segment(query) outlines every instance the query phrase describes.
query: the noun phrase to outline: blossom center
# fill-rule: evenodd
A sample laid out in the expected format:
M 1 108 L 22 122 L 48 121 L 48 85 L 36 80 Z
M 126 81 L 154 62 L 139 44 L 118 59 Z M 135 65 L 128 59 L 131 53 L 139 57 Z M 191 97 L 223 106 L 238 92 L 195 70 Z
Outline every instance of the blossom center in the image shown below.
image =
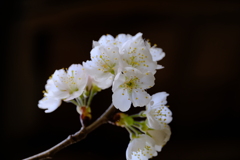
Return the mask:
M 133 50 L 131 46 L 130 48 L 130 51 L 128 53 L 129 57 L 124 59 L 123 60 L 127 62 L 127 64 L 131 66 L 136 68 L 137 67 L 141 66 L 141 65 L 145 67 L 148 67 L 147 63 L 146 65 L 146 60 L 145 60 L 148 56 L 141 52 L 146 49 L 144 48 L 133 48 Z
M 128 80 L 128 77 L 126 77 L 126 81 L 121 85 L 120 84 L 120 88 L 122 88 L 126 89 L 130 92 L 132 92 L 133 89 L 137 89 L 139 86 L 137 82 L 139 81 L 139 78 L 138 77 L 134 77 Z
M 100 58 L 102 61 L 101 67 L 102 67 L 104 72 L 109 72 L 114 75 L 115 74 L 115 70 L 114 69 L 116 68 L 114 68 L 116 65 L 116 63 L 109 64 L 109 61 L 111 60 L 106 59 L 101 55 L 100 54 Z

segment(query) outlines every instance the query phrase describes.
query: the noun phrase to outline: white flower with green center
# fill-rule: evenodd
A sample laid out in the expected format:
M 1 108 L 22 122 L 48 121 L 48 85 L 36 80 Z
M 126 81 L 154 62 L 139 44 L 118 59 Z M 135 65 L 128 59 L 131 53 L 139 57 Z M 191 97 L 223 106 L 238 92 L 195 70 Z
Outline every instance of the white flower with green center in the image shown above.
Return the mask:
M 89 75 L 91 75 L 94 80 L 100 85 L 99 87 L 103 89 L 107 88 L 111 86 L 114 78 L 119 68 L 118 69 L 119 63 L 119 57 L 118 48 L 115 46 L 103 46 L 99 45 L 101 46 L 97 46 L 91 50 L 91 61 L 86 61 L 83 65 Z
M 126 67 L 123 71 L 118 73 L 115 78 L 112 89 L 113 93 L 112 97 L 113 105 L 117 108 L 122 111 L 128 111 L 130 107 L 132 102 L 134 107 L 140 107 L 144 106 L 149 103 L 150 99 L 151 99 L 149 94 L 144 90 L 150 88 L 154 85 L 154 82 L 155 78 L 151 72 L 149 72 L 143 73 L 136 69 L 131 67 Z
M 152 129 L 147 131 L 149 135 L 152 135 L 150 136 L 154 139 L 155 143 L 155 149 L 159 152 L 161 151 L 163 146 L 169 141 L 171 135 L 171 131 L 169 125 L 166 125 L 163 129 L 155 130 L 157 129 Z
M 155 74 L 157 67 L 157 62 L 153 60 L 152 56 L 148 47 L 145 42 L 142 38 L 142 33 L 138 33 L 133 37 L 125 42 L 119 49 L 120 57 L 121 59 L 120 64 L 122 68 L 127 67 L 131 67 L 136 68 L 142 72 L 147 72 L 149 71 Z
M 38 106 L 39 108 L 44 109 L 45 109 L 45 113 L 49 113 L 54 111 L 55 110 L 59 107 L 61 103 L 61 99 L 58 98 L 54 96 L 53 91 L 57 91 L 58 90 L 54 84 L 53 80 L 51 78 L 47 80 L 47 84 L 45 86 L 44 96 L 40 101 L 39 99 Z
M 165 92 L 160 92 L 153 95 L 152 94 L 152 98 L 150 102 L 146 107 L 146 111 L 145 112 L 147 119 L 147 124 L 149 128 L 158 129 L 162 129 L 167 126 L 167 124 L 171 122 L 172 120 L 172 113 L 170 109 L 166 106 L 165 106 L 167 102 L 166 99 L 166 97 L 170 94 L 168 94 Z
M 52 76 L 52 77 L 54 84 L 58 90 L 53 91 L 54 96 L 57 98 L 62 99 L 65 101 L 69 101 L 80 96 L 83 92 L 86 86 L 88 81 L 88 77 L 85 73 L 83 69 L 82 65 L 78 64 L 74 64 L 70 66 L 66 72 L 64 69 L 56 70 Z
M 149 160 L 147 159 L 154 157 L 152 156 L 157 156 L 157 152 L 155 148 L 155 143 L 154 139 L 153 139 L 149 136 L 145 134 L 142 134 L 137 137 L 139 138 L 135 138 L 131 140 L 127 148 L 126 152 L 126 156 L 127 160 Z

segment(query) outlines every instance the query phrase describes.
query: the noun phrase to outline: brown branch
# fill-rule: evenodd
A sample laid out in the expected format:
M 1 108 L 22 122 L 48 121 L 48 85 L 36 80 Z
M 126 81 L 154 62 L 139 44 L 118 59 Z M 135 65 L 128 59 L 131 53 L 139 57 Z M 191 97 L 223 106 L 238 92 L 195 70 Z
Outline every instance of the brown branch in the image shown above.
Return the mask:
M 92 124 L 87 127 L 82 127 L 79 131 L 72 135 L 70 135 L 64 140 L 58 144 L 51 148 L 45 151 L 35 155 L 22 160 L 37 160 L 52 159 L 53 155 L 57 153 L 57 152 L 70 145 L 80 141 L 83 139 L 91 132 L 101 125 L 108 122 L 111 117 L 116 110 L 116 108 L 111 104 L 107 110 L 95 121 Z

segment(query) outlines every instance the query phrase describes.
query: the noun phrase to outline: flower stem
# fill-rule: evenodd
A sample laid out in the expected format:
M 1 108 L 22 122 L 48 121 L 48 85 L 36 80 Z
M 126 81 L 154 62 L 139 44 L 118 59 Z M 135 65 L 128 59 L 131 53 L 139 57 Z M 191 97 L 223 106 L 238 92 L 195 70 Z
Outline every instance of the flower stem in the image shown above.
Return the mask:
M 107 110 L 95 121 L 90 125 L 86 127 L 82 127 L 79 131 L 72 135 L 70 135 L 64 140 L 58 144 L 49 149 L 45 151 L 30 157 L 23 159 L 24 160 L 37 160 L 52 159 L 52 158 L 57 152 L 70 145 L 78 142 L 82 140 L 91 132 L 103 124 L 107 123 L 114 113 L 115 113 L 116 109 L 112 104 L 111 104 Z
M 90 93 L 87 103 L 87 106 L 90 106 L 92 99 L 94 95 L 94 90 L 93 92 L 94 88 L 92 86 Z
M 71 100 L 70 102 L 77 106 L 79 105 L 75 100 Z
M 81 98 L 82 97 L 77 97 L 76 99 L 79 106 L 84 106 L 83 102 Z
M 132 126 L 128 126 L 130 130 L 131 129 L 136 135 L 137 135 L 142 133 L 136 129 Z

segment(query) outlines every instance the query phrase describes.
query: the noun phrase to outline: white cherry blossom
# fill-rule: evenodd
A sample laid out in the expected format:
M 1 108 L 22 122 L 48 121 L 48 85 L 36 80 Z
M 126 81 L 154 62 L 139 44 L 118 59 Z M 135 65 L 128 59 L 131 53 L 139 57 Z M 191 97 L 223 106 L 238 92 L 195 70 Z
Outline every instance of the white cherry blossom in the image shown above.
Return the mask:
M 91 50 L 91 61 L 87 61 L 83 63 L 83 65 L 89 75 L 91 75 L 94 80 L 98 83 L 100 88 L 104 89 L 110 87 L 112 84 L 113 80 L 115 76 L 118 71 L 119 67 L 119 58 L 118 47 L 109 45 L 108 46 L 104 46 L 101 45 L 97 46 Z
M 159 92 L 153 95 L 152 94 L 152 98 L 150 102 L 146 107 L 146 111 L 145 112 L 147 119 L 147 124 L 150 128 L 157 129 L 162 129 L 167 126 L 165 125 L 169 123 L 172 121 L 172 113 L 170 109 L 166 106 L 165 106 L 167 102 L 166 97 L 170 94 L 168 94 L 165 92 Z
M 52 77 L 54 84 L 58 89 L 58 90 L 53 91 L 54 96 L 57 96 L 55 97 L 65 100 L 63 101 L 68 101 L 78 97 L 82 94 L 87 84 L 88 80 L 88 78 L 83 70 L 83 69 L 82 65 L 78 64 L 74 64 L 70 66 L 66 72 L 64 69 L 56 70 L 52 76 Z
M 127 67 L 131 67 L 136 68 L 142 72 L 147 72 L 149 71 L 155 74 L 157 67 L 157 62 L 155 61 L 153 61 L 153 59 L 148 46 L 147 46 L 145 42 L 142 38 L 142 33 L 138 33 L 130 39 L 125 42 L 119 49 L 120 57 L 121 59 L 120 64 L 122 68 Z
M 71 100 L 80 96 L 83 92 L 87 84 L 88 80 L 88 78 L 84 72 L 82 66 L 78 64 L 73 64 L 68 68 L 67 73 L 64 69 L 56 70 L 53 75 L 49 78 L 45 87 L 44 97 L 40 100 L 39 99 L 38 107 L 42 109 L 46 109 L 45 112 L 48 113 L 52 112 L 57 109 L 60 105 L 62 100 L 67 101 Z
M 92 61 L 85 61 L 87 62 L 83 62 L 84 70 L 85 68 L 87 75 L 88 73 L 89 80 L 92 84 L 93 83 L 99 87 L 99 88 L 104 89 L 109 88 L 112 84 L 114 78 L 114 74 L 110 73 L 111 72 L 106 72 L 99 70 L 99 66 L 95 63 Z
M 126 111 L 129 110 L 132 102 L 134 107 L 140 106 L 138 107 L 140 107 L 144 106 L 149 103 L 150 99 L 150 95 L 144 90 L 150 88 L 154 85 L 154 82 L 155 78 L 151 72 L 149 72 L 143 73 L 136 69 L 131 67 L 126 67 L 123 71 L 118 73 L 115 78 L 112 89 L 113 93 L 112 97 L 113 105 L 117 108 L 122 111 Z
M 127 160 L 147 160 L 152 157 L 157 155 L 157 152 L 155 148 L 155 143 L 154 139 L 153 139 L 149 136 L 145 134 L 140 134 L 138 138 L 133 138 L 135 139 L 131 140 L 127 148 L 126 152 L 126 156 Z

